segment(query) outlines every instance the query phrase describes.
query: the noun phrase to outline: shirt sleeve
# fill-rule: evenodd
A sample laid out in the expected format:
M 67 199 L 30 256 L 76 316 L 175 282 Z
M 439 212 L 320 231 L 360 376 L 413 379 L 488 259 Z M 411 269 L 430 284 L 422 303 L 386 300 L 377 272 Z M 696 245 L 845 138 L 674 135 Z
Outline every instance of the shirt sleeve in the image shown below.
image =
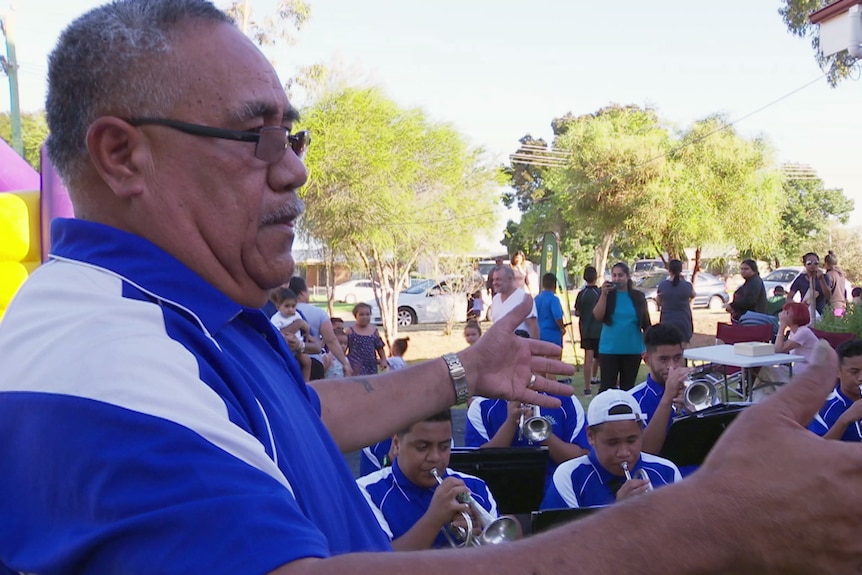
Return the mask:
M 468 411 L 465 432 L 465 445 L 468 447 L 479 447 L 490 440 L 489 432 L 486 425 L 482 405 L 487 400 L 481 399 L 474 399 L 470 405 Z

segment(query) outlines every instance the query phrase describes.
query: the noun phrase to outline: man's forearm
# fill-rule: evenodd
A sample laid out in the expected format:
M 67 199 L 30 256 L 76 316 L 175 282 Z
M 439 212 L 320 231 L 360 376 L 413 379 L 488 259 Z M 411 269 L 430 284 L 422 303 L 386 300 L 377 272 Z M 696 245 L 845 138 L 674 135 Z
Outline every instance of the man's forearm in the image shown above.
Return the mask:
M 321 399 L 321 418 L 342 451 L 352 451 L 382 440 L 416 422 L 441 411 L 455 402 L 455 392 L 446 363 L 441 358 L 396 371 L 379 375 L 344 379 L 315 381 L 310 383 Z
M 736 541 L 737 533 L 721 526 L 727 523 L 729 511 L 723 513 L 720 505 L 711 505 L 707 500 L 701 507 L 692 509 L 683 502 L 703 499 L 692 479 L 645 495 L 613 505 L 589 517 L 516 542 L 477 548 L 405 553 L 369 553 L 342 555 L 330 559 L 298 561 L 276 570 L 273 575 L 342 575 L 346 572 L 358 573 L 432 575 L 449 572 L 468 572 L 472 575 L 520 575 L 527 572 L 537 575 L 565 573 L 572 575 L 615 575 L 637 571 L 639 575 L 690 575 L 708 573 L 749 572 L 735 561 L 745 552 L 745 542 Z M 684 500 L 676 496 L 684 490 L 691 491 Z M 579 541 L 574 548 L 571 541 Z

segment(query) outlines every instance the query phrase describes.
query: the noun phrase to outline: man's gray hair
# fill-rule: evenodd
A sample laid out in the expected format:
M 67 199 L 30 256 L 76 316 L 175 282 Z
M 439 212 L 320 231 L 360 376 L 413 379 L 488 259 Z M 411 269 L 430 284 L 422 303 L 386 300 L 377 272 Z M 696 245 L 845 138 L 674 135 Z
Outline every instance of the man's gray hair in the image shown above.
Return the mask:
M 171 69 L 169 55 L 171 51 L 171 33 L 176 27 L 193 20 L 234 24 L 232 19 L 207 0 L 117 0 L 94 9 L 75 20 L 63 33 L 49 59 L 48 84 L 46 112 L 50 135 L 47 142 L 49 155 L 67 185 L 79 177 L 88 163 L 86 136 L 89 127 L 98 117 L 109 115 L 125 118 L 136 116 L 161 116 L 174 107 L 183 94 L 179 71 Z

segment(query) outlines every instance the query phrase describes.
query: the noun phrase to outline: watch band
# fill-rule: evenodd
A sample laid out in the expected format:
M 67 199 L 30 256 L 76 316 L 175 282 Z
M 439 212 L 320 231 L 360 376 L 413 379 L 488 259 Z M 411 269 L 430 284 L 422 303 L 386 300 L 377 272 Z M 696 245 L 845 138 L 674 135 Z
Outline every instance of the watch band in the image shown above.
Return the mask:
M 447 364 L 454 389 L 456 393 L 456 405 L 466 402 L 469 396 L 469 391 L 466 377 L 466 373 L 457 355 L 453 353 L 449 353 L 442 356 Z

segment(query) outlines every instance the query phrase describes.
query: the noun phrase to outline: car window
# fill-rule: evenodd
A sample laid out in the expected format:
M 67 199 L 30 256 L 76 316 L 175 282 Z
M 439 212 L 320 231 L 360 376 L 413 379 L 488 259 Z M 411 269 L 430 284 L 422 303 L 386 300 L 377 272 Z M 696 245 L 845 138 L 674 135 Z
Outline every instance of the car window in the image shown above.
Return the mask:
M 792 270 L 776 270 L 767 275 L 765 279 L 766 281 L 770 281 L 783 283 L 791 281 L 797 276 L 799 272 Z
M 648 276 L 639 283 L 638 287 L 645 288 L 654 288 L 658 286 L 667 276 L 660 274 Z

